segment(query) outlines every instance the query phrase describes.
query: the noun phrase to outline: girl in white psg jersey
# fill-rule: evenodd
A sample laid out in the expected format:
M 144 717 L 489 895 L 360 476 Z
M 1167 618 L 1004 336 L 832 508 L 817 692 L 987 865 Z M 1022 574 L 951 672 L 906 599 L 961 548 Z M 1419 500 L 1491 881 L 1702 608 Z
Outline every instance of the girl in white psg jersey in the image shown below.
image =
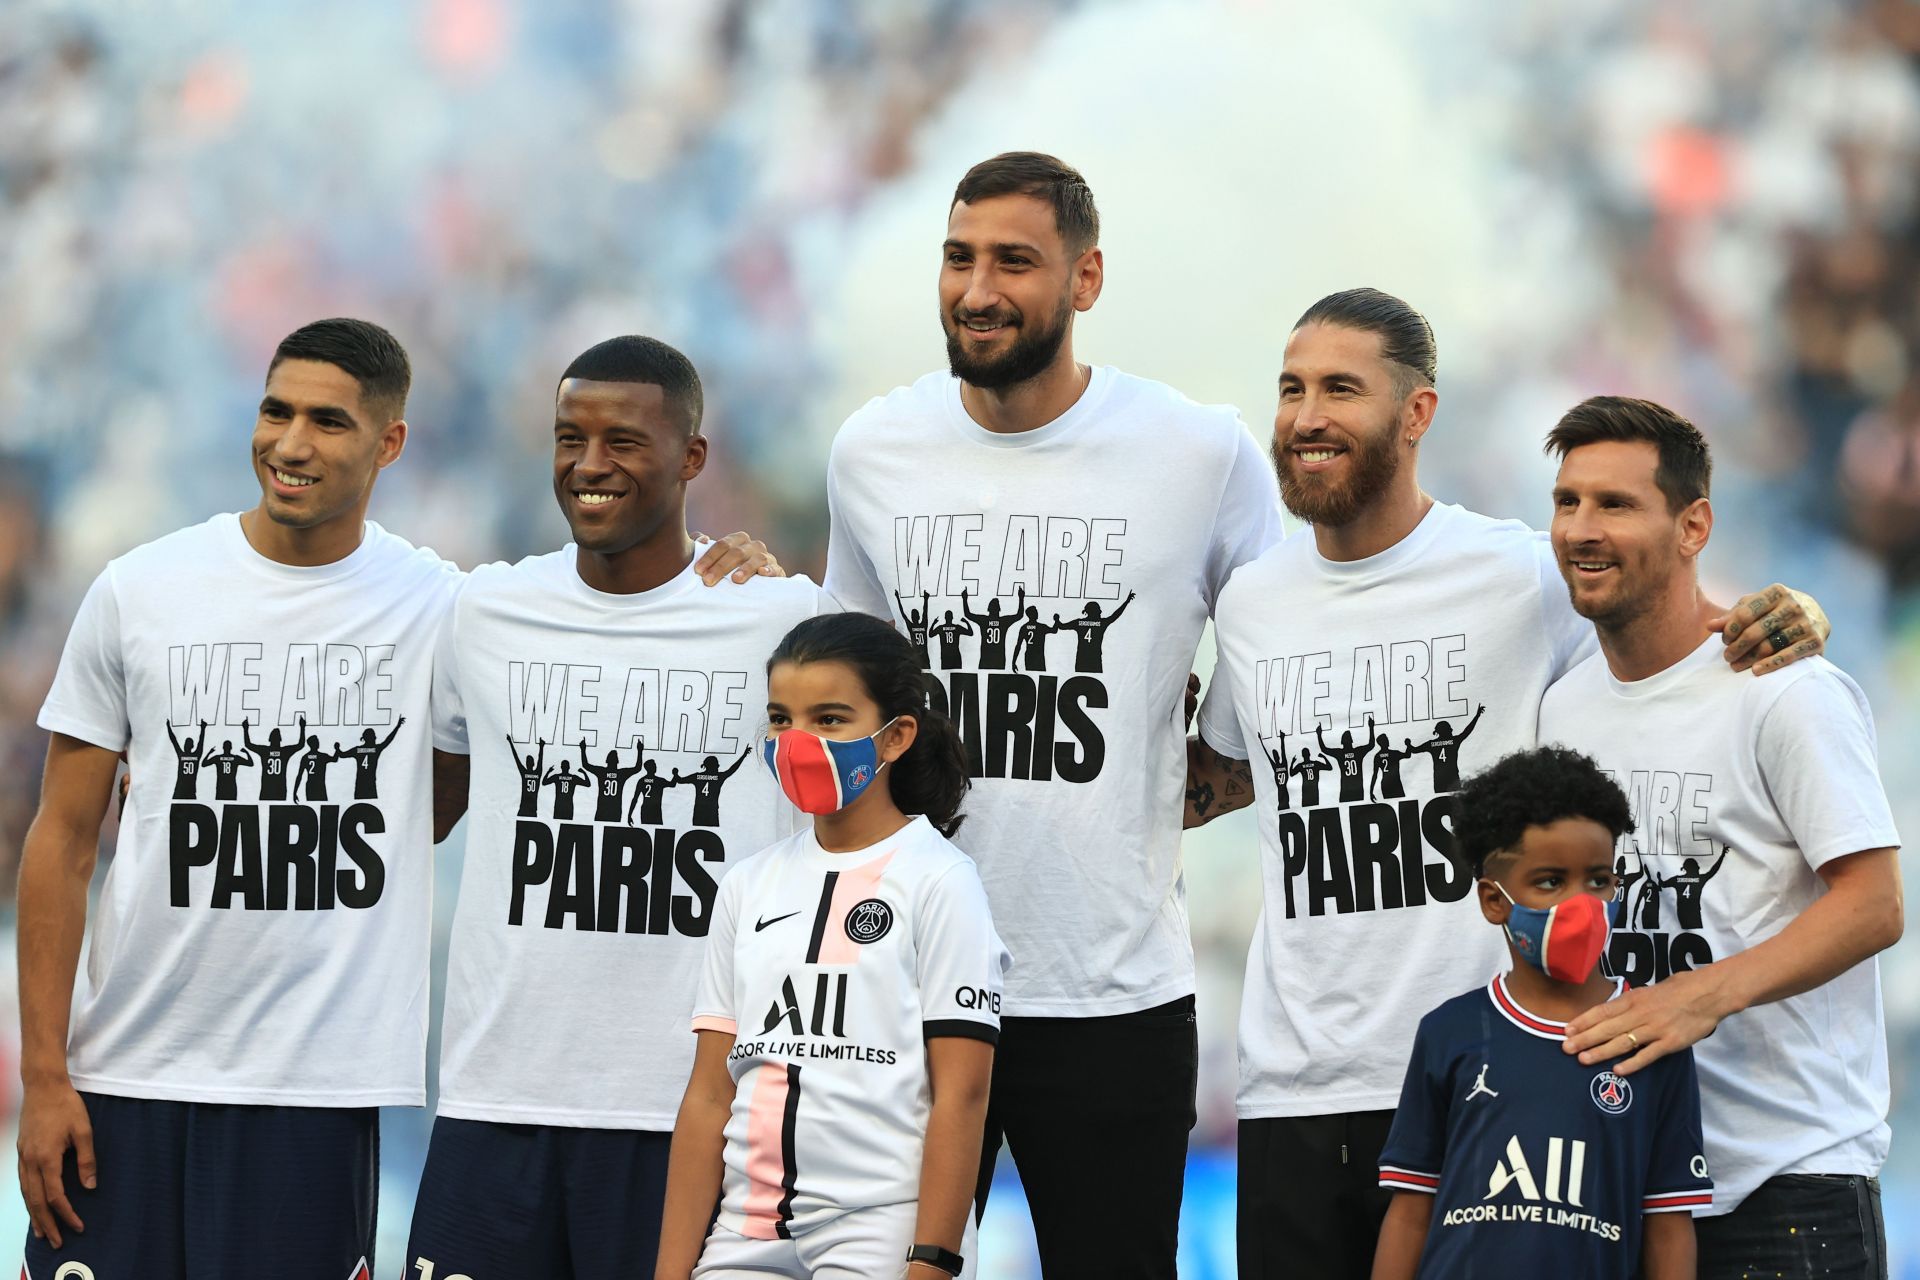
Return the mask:
M 656 1280 L 792 1277 L 818 1280 L 933 1279 L 971 1273 L 973 1202 L 1007 952 L 992 925 L 985 893 L 972 860 L 948 841 L 968 779 L 964 750 L 952 722 L 926 706 L 918 659 L 907 639 L 880 619 L 859 613 L 810 618 L 787 634 L 768 663 L 769 728 L 760 753 L 790 799 L 814 818 L 813 826 L 750 859 L 722 880 L 692 1025 L 698 1034 L 696 1062 L 676 1121 Z

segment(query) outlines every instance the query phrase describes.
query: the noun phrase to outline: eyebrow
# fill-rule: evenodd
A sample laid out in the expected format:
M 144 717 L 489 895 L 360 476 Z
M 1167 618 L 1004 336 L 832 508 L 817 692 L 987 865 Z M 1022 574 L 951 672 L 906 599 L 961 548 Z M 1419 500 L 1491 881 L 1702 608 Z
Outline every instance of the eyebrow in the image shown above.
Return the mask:
M 1643 496 L 1627 490 L 1617 489 L 1599 489 L 1588 495 L 1598 499 L 1603 499 L 1636 502 L 1642 501 Z M 1556 485 L 1552 492 L 1552 498 L 1557 501 L 1563 498 L 1582 496 L 1580 491 L 1565 485 Z
M 984 246 L 1000 255 L 1015 254 L 1030 256 L 1043 256 L 1043 252 L 1038 246 L 1023 242 L 995 242 Z M 970 252 L 976 252 L 975 246 L 967 242 L 949 238 L 943 244 L 944 249 L 958 249 Z
M 309 417 L 335 417 L 342 418 L 356 427 L 360 425 L 359 419 L 344 406 L 322 404 L 307 406 L 306 412 Z M 263 398 L 259 406 L 262 411 L 271 409 L 285 412 L 290 415 L 295 411 L 296 406 L 278 397 L 268 395 Z
M 1318 376 L 1318 380 L 1323 382 L 1334 381 L 1343 381 L 1366 385 L 1368 380 L 1362 375 L 1346 371 L 1334 370 Z M 1288 381 L 1299 382 L 1306 381 L 1299 374 L 1284 370 L 1279 376 L 1278 383 L 1284 386 Z
M 828 711 L 838 711 L 851 712 L 855 709 L 849 704 L 841 702 L 824 702 L 813 705 L 806 709 L 815 714 Z M 776 702 L 770 700 L 767 705 L 768 711 L 787 711 L 785 704 Z

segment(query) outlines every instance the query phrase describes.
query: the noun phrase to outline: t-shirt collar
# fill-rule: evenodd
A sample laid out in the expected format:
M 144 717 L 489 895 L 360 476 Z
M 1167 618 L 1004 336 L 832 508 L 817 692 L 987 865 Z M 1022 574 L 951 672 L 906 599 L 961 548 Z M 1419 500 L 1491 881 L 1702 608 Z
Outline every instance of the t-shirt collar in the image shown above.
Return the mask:
M 1090 420 L 1109 393 L 1113 380 L 1113 370 L 1106 366 L 1092 366 L 1088 384 L 1074 404 L 1053 421 L 1027 431 L 1006 433 L 990 431 L 975 421 L 967 411 L 961 397 L 961 379 L 949 377 L 945 389 L 948 422 L 959 435 L 972 442 L 994 448 L 1011 449 L 1029 448 L 1073 434 Z

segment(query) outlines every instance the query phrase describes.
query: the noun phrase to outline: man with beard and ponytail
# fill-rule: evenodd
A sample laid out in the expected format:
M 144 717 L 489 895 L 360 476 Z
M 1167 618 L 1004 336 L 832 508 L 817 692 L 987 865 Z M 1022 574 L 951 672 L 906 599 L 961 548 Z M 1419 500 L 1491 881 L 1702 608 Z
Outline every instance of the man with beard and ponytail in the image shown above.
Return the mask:
M 1074 660 L 1010 671 L 985 654 L 927 676 L 930 703 L 957 723 L 976 780 L 958 842 L 977 862 L 1011 956 L 979 1185 L 983 1200 L 1003 1134 L 1021 1174 L 1047 1276 L 1171 1277 L 1196 1080 L 1195 977 L 1179 866 L 1184 684 L 1209 612 L 1228 574 L 1281 536 L 1272 471 L 1231 408 L 1198 406 L 1161 384 L 1074 360 L 1072 319 L 1096 303 L 1104 280 L 1096 209 L 1085 179 L 1053 156 L 1011 152 L 976 165 L 960 182 L 949 208 L 937 289 L 950 366 L 870 403 L 849 420 L 834 443 L 828 485 L 832 524 L 826 587 L 847 608 L 887 617 L 895 601 L 928 595 L 939 612 L 990 598 L 1015 601 L 1079 635 Z
M 1593 649 L 1593 630 L 1569 607 L 1547 540 L 1518 522 L 1493 520 L 1434 500 L 1420 489 L 1415 462 L 1437 408 L 1435 339 L 1424 317 L 1401 300 L 1368 288 L 1323 297 L 1300 318 L 1285 347 L 1272 449 L 1286 507 L 1313 526 L 1233 574 L 1215 609 L 1219 658 L 1190 751 L 1190 826 L 1259 798 L 1264 907 L 1248 963 L 1239 1033 L 1239 1271 L 1243 1277 L 1366 1277 L 1386 1200 L 1375 1173 L 1419 1018 L 1446 998 L 1487 981 L 1503 954 L 1496 934 L 1471 927 L 1473 877 L 1455 849 L 1458 778 L 1533 743 L 1546 687 Z M 1269 771 L 1249 768 L 1250 747 L 1275 736 L 1325 733 L 1330 741 L 1374 737 L 1450 743 L 1446 761 L 1401 763 L 1401 798 L 1347 792 L 1280 811 Z M 1826 622 L 1812 602 L 1773 586 L 1712 623 L 1737 633 L 1723 651 L 1737 669 L 1772 670 L 1799 655 L 1761 650 L 1767 631 L 1783 625 L 1823 636 Z
M 658 1237 L 671 1127 L 695 1046 L 685 1030 L 721 879 L 742 859 L 796 829 L 797 818 L 765 771 L 746 772 L 706 799 L 658 788 L 638 811 L 615 804 L 543 816 L 521 806 L 524 744 L 566 742 L 608 762 L 605 785 L 616 789 L 615 758 L 704 775 L 751 747 L 766 699 L 765 658 L 794 625 L 835 606 L 806 578 L 758 577 L 705 590 L 686 523 L 687 490 L 707 462 L 700 378 L 682 353 L 650 337 L 623 336 L 595 345 L 572 362 L 556 385 L 553 489 L 573 542 L 555 552 L 475 569 L 455 600 L 434 664 L 433 713 L 437 769 L 470 780 L 461 797 L 471 819 L 450 952 L 438 1110 L 412 1223 L 406 1271 L 483 1280 L 598 1280 L 650 1274 Z

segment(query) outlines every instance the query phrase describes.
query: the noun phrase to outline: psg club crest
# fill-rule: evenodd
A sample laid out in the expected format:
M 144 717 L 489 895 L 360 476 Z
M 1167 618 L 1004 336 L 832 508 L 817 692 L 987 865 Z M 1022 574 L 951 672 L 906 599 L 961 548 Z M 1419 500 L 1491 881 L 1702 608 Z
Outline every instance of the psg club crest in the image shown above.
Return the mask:
M 870 898 L 857 903 L 848 912 L 845 923 L 845 931 L 848 938 L 858 944 L 869 944 L 884 938 L 890 930 L 893 922 L 893 912 L 889 904 L 879 898 Z
M 871 776 L 869 768 L 863 764 L 855 767 L 848 777 L 853 788 L 863 788 Z
M 1616 1115 L 1625 1112 L 1630 1106 L 1632 1099 L 1632 1088 L 1629 1081 L 1611 1072 L 1603 1072 L 1594 1077 L 1590 1090 L 1594 1103 L 1605 1113 Z

